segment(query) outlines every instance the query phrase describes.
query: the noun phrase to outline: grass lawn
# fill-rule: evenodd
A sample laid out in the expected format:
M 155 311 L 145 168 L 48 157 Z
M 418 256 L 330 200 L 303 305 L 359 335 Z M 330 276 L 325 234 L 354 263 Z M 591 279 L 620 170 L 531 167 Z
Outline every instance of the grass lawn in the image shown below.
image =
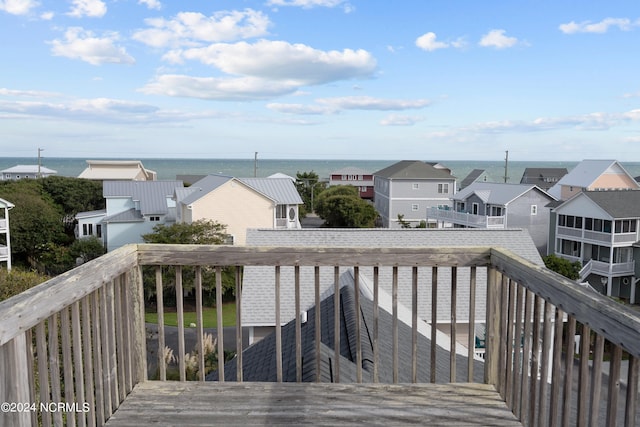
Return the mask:
M 235 326 L 236 322 L 236 307 L 235 302 L 223 304 L 223 326 Z M 217 314 L 215 308 L 203 307 L 203 328 L 217 328 Z M 164 324 L 167 326 L 177 326 L 177 312 L 164 312 Z M 191 312 L 184 312 L 184 322 L 185 328 L 188 328 L 191 323 L 196 323 L 196 311 Z M 145 312 L 145 321 L 148 323 L 157 323 L 158 321 L 156 312 Z

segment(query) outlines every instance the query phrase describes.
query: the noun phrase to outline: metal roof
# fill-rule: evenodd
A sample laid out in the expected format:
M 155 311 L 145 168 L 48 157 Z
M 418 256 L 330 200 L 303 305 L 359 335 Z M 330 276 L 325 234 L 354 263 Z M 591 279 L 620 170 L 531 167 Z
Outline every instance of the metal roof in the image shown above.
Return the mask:
M 463 189 L 465 188 L 474 182 L 479 178 L 485 173 L 485 169 L 473 169 L 462 181 L 460 184 L 460 188 Z
M 167 199 L 173 197 L 174 193 L 177 188 L 183 188 L 183 181 L 168 180 L 166 181 L 105 181 L 103 184 L 103 196 L 106 198 L 129 198 L 140 203 L 139 210 L 142 215 L 164 214 L 168 213 Z
M 288 178 L 239 178 L 238 180 L 273 200 L 278 204 L 282 204 L 295 205 L 304 203 L 293 182 Z
M 197 181 L 186 190 L 188 191 L 184 191 L 180 194 L 177 194 L 177 201 L 186 205 L 189 205 L 193 203 L 229 181 L 234 179 L 233 176 L 210 174 Z
M 603 174 L 610 170 L 628 175 L 635 183 L 635 180 L 623 167 L 617 160 L 591 160 L 587 159 L 582 161 L 573 169 L 559 180 L 554 186 L 549 189 L 549 193 L 556 197 L 560 197 L 560 190 L 561 186 L 571 186 L 583 188 L 587 188 Z
M 474 182 L 467 187 L 461 190 L 452 197 L 453 200 L 465 200 L 473 194 L 476 194 L 485 204 L 500 205 L 505 206 L 522 195 L 531 190 L 538 191 L 548 196 L 550 202 L 554 198 L 535 185 L 527 184 L 493 183 L 487 182 Z
M 47 168 L 43 166 L 33 165 L 17 165 L 0 171 L 0 173 L 20 173 L 35 174 L 39 173 L 46 174 L 56 174 L 58 171 Z

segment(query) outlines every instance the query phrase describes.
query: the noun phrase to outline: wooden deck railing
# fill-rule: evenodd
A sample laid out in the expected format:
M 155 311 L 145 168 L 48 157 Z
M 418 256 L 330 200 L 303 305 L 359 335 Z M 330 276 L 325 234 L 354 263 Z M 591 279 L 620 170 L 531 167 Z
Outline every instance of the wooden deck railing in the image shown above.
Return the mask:
M 397 270 L 411 269 L 412 311 L 417 312 L 418 297 L 446 287 L 450 294 L 451 329 L 450 334 L 451 350 L 458 340 L 456 322 L 468 323 L 471 332 L 477 322 L 486 324 L 484 382 L 494 385 L 514 414 L 526 425 L 636 425 L 640 347 L 640 318 L 634 311 L 499 248 L 257 248 L 225 246 L 129 245 L 0 303 L 0 404 L 0 425 L 102 425 L 118 407 L 136 384 L 147 380 L 147 353 L 144 317 L 143 270 L 154 270 L 159 325 L 163 325 L 163 266 L 175 266 L 175 295 L 183 295 L 183 269 L 193 268 L 197 316 L 196 322 L 199 373 L 204 371 L 202 304 L 203 269 L 217 271 L 215 283 L 218 309 L 218 360 L 223 360 L 222 296 L 222 267 L 274 266 L 278 379 L 282 379 L 280 299 L 280 269 L 285 266 L 312 267 L 318 279 L 320 267 L 355 267 L 356 289 L 360 267 L 373 267 L 374 299 L 380 286 L 379 269 L 391 269 L 394 308 L 397 304 Z M 418 369 L 431 369 L 431 382 L 435 380 L 436 343 L 434 327 L 432 331 L 430 367 L 417 366 L 417 342 L 418 316 L 412 315 L 412 379 Z M 473 382 L 475 334 L 469 334 L 467 376 L 457 378 L 455 351 L 451 351 L 449 381 Z M 186 379 L 186 369 L 182 297 L 177 297 L 179 379 Z M 242 381 L 241 285 L 236 292 L 238 361 L 237 378 Z M 164 360 L 160 360 L 164 347 L 164 327 L 158 327 L 159 378 L 166 379 Z M 470 299 L 469 319 L 456 318 L 457 305 L 463 295 Z M 487 302 L 487 317 L 475 319 L 475 303 L 482 298 Z M 362 343 L 357 342 L 357 381 L 362 380 Z M 458 270 L 468 269 L 469 283 L 458 283 Z M 439 282 L 439 272 L 448 270 L 451 281 Z M 475 283 L 486 276 L 486 295 Z M 373 330 L 374 355 L 377 351 L 378 329 Z M 320 298 L 317 278 L 314 282 L 316 306 Z M 420 278 L 427 270 L 431 276 L 428 285 Z M 236 268 L 235 281 L 241 284 L 241 268 Z M 302 362 L 297 348 L 297 368 L 300 373 Z M 320 317 L 315 315 L 316 331 L 320 333 Z M 430 313 L 434 320 L 439 307 L 434 305 Z M 573 350 L 577 335 L 580 344 L 578 353 Z M 620 382 L 622 368 L 626 366 L 628 373 Z M 399 352 L 394 339 L 394 361 Z M 399 320 L 394 309 L 394 329 Z M 301 316 L 295 316 L 299 332 Z M 340 319 L 330 319 L 337 328 Z M 295 347 L 301 346 L 298 332 Z M 374 373 L 379 368 L 374 357 Z M 317 334 L 315 346 L 321 346 Z M 355 297 L 356 311 L 360 303 Z

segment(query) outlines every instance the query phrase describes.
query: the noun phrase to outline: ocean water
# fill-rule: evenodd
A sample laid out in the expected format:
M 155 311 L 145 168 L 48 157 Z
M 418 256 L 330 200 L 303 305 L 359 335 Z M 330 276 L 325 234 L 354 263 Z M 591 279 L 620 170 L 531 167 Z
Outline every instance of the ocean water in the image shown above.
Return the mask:
M 202 175 L 216 173 L 237 177 L 251 177 L 255 176 L 264 177 L 277 173 L 282 173 L 295 177 L 297 172 L 316 172 L 321 179 L 328 179 L 332 172 L 347 167 L 354 167 L 373 172 L 394 164 L 397 160 L 308 160 L 258 159 L 256 163 L 253 159 L 184 159 L 176 158 L 168 159 L 152 158 L 133 160 L 141 160 L 145 168 L 156 171 L 159 179 L 175 179 L 177 175 Z M 505 161 L 439 160 L 438 162 L 451 169 L 454 176 L 461 182 L 473 169 L 483 169 L 487 171 L 488 179 L 494 182 L 504 182 L 505 172 Z M 579 162 L 539 161 L 509 161 L 506 170 L 507 182 L 519 183 L 525 168 L 530 167 L 563 167 L 570 170 Z M 86 160 L 81 158 L 52 158 L 41 158 L 41 165 L 54 170 L 61 176 L 77 177 L 86 167 Z M 37 164 L 37 157 L 0 157 L 0 171 L 18 165 Z M 620 162 L 632 176 L 640 176 L 640 162 L 627 163 Z

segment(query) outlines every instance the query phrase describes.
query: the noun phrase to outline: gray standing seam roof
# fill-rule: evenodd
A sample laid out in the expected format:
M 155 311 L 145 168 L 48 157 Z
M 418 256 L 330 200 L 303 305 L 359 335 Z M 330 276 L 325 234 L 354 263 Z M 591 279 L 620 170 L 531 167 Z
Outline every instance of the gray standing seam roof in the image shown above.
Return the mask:
M 452 197 L 453 200 L 465 200 L 470 196 L 475 193 L 486 203 L 494 205 L 501 205 L 505 206 L 530 190 L 535 189 L 548 197 L 550 201 L 553 200 L 553 197 L 538 187 L 532 184 L 519 184 L 501 183 L 479 182 L 474 182 L 467 187 L 461 190 Z
M 182 181 L 172 181 L 104 181 L 103 186 L 103 196 L 106 198 L 130 198 L 135 201 L 139 201 L 140 206 L 139 208 L 141 215 L 150 215 L 159 214 L 163 215 L 168 213 L 167 199 L 172 197 L 176 189 L 184 187 Z
M 184 198 L 177 200 L 185 205 L 189 205 L 208 194 L 212 191 L 234 178 L 230 176 L 222 175 L 212 175 L 214 174 L 206 176 L 193 184 L 192 186 L 188 187 L 190 191 L 188 194 L 184 194 Z
M 295 205 L 304 203 L 293 182 L 287 178 L 239 178 L 239 180 L 257 191 L 265 195 L 279 204 Z

